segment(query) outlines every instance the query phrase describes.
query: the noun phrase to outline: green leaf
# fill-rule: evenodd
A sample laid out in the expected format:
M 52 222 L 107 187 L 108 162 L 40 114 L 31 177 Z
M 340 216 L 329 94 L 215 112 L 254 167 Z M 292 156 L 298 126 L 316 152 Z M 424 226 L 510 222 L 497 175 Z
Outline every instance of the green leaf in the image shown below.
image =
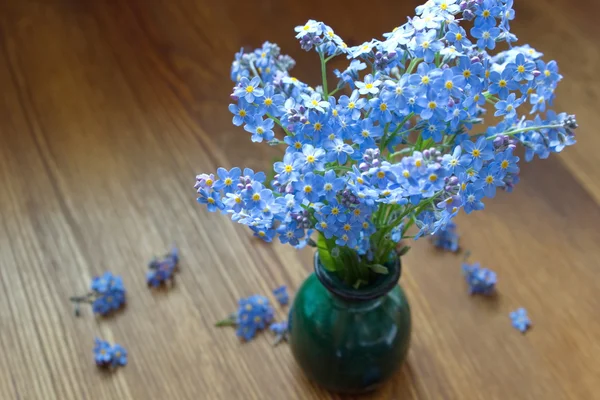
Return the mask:
M 388 268 L 380 264 L 372 264 L 367 266 L 374 272 L 376 273 L 385 275 L 389 273 Z
M 325 269 L 332 272 L 336 270 L 335 261 L 331 255 L 330 250 L 325 237 L 320 233 L 317 242 L 317 246 L 320 262 L 324 265 Z
M 408 252 L 411 248 L 411 246 L 404 246 L 398 253 L 399 256 L 402 256 L 408 253 Z
M 361 279 L 357 279 L 357 281 L 353 284 L 354 289 L 358 289 L 362 284 L 367 284 L 368 282 L 368 281 Z
M 419 151 L 421 150 L 423 142 L 423 139 L 421 134 L 419 134 L 419 136 L 414 146 L 414 150 Z

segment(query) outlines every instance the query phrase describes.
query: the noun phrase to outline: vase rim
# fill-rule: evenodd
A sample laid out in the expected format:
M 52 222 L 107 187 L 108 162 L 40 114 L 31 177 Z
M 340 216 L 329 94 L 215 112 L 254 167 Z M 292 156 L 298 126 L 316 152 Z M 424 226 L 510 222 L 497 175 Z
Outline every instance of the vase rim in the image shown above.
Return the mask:
M 376 299 L 385 295 L 397 285 L 401 274 L 401 262 L 400 257 L 395 258 L 394 264 L 386 264 L 390 273 L 385 275 L 381 275 L 371 284 L 362 288 L 357 289 L 347 284 L 334 273 L 327 270 L 320 261 L 318 252 L 315 252 L 314 259 L 314 267 L 316 276 L 326 289 L 337 296 L 345 300 L 352 301 L 367 301 Z

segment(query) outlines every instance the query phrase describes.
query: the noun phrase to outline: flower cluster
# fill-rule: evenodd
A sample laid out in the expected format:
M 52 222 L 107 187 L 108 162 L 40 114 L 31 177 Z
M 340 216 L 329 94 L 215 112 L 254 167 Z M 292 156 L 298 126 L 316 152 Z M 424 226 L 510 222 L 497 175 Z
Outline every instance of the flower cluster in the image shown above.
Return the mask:
M 459 236 L 456 231 L 456 225 L 452 220 L 443 228 L 434 233 L 431 237 L 432 242 L 437 248 L 453 252 L 457 252 L 459 247 L 458 242 L 459 240 Z
M 527 311 L 523 308 L 519 308 L 509 314 L 513 327 L 518 330 L 522 333 L 525 333 L 531 326 L 531 322 L 527 314 Z
M 93 351 L 96 364 L 101 367 L 112 367 L 123 366 L 127 364 L 127 350 L 117 343 L 111 346 L 109 342 L 96 338 L 95 341 L 95 345 Z
M 83 296 L 73 296 L 70 300 L 76 304 L 76 314 L 79 315 L 79 303 L 90 303 L 95 314 L 106 315 L 121 308 L 125 304 L 126 298 L 126 291 L 123 285 L 122 278 L 107 271 L 101 276 L 97 276 L 93 278 L 90 287 L 90 292 Z
M 289 295 L 287 291 L 287 286 L 283 285 L 273 290 L 273 294 L 279 303 L 280 305 L 284 306 L 288 304 L 289 302 Z
M 294 60 L 281 54 L 278 46 L 268 42 L 254 52 L 236 54 L 230 75 L 235 82 L 230 108 L 234 125 L 243 126 L 252 141 L 285 146 L 284 158 L 274 164 L 274 178 L 268 182 L 265 174 L 247 170 L 218 168 L 217 174 L 201 174 L 196 177 L 197 200 L 211 211 L 219 211 L 244 224 L 267 243 L 275 239 L 299 247 L 308 243 L 319 246 L 319 252 L 335 253 L 327 267 L 339 271 L 348 282 L 369 281 L 370 266 L 384 263 L 413 224 L 419 228 L 416 238 L 442 230 L 462 208 L 467 214 L 484 208 L 483 198 L 494 198 L 498 189 L 510 191 L 519 180 L 519 158 L 513 154 L 517 145 L 524 146 L 526 160 L 545 157 L 575 143 L 574 130 L 578 127 L 574 117 L 547 109 L 553 102 L 557 85 L 562 78 L 554 61 L 544 62 L 541 53 L 526 45 L 512 47 L 518 38 L 510 32 L 510 23 L 515 17 L 512 0 L 431 0 L 416 8 L 416 16 L 379 39 L 351 48 L 326 24 L 312 20 L 295 29 L 302 48 L 318 53 L 322 74 L 322 85 L 314 88 L 290 75 Z M 345 71 L 333 71 L 340 81 L 331 91 L 327 81 L 327 62 L 341 55 L 351 60 Z M 480 128 L 487 113 L 486 104 L 502 122 L 484 129 Z M 494 48 L 505 41 L 509 49 L 492 54 Z M 320 233 L 317 244 L 309 240 L 314 228 Z M 528 119 L 517 112 L 527 108 L 532 116 Z M 473 21 L 468 33 L 460 22 Z M 276 127 L 284 137 L 276 137 Z
M 179 252 L 177 248 L 173 248 L 169 253 L 165 255 L 162 259 L 154 258 L 148 264 L 149 271 L 147 273 L 146 277 L 148 285 L 154 287 L 158 287 L 167 282 L 172 282 L 175 272 L 178 268 L 179 258 Z
M 479 263 L 475 263 L 471 265 L 465 263 L 462 266 L 463 275 L 469 287 L 469 294 L 475 294 L 490 295 L 495 292 L 495 286 L 497 282 L 497 277 L 495 272 L 486 268 L 481 268 Z

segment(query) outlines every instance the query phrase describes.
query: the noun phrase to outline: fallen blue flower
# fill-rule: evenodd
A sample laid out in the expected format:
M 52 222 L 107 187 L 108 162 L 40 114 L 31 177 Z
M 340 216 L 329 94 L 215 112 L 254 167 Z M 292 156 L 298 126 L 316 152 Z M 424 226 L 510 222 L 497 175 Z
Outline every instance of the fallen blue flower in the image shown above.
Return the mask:
M 456 224 L 453 222 L 449 222 L 445 228 L 441 228 L 435 233 L 431 236 L 431 240 L 434 246 L 440 249 L 449 251 L 453 252 L 457 252 L 459 248 L 459 236 L 456 232 Z
M 275 339 L 273 342 L 274 346 L 278 344 L 282 341 L 287 341 L 288 339 L 288 325 L 287 321 L 284 321 L 280 322 L 272 323 L 269 328 L 270 331 L 275 334 Z
M 96 365 L 100 367 L 112 367 L 123 366 L 127 364 L 127 350 L 118 344 L 111 346 L 109 342 L 96 338 L 95 341 L 95 345 L 93 351 Z
M 273 290 L 273 293 L 278 302 L 283 306 L 287 305 L 289 302 L 289 295 L 287 291 L 287 287 L 283 285 Z
M 174 275 L 178 268 L 179 258 L 179 253 L 178 249 L 174 247 L 172 250 L 161 259 L 156 258 L 152 259 L 148 265 L 149 269 L 146 276 L 147 282 L 149 286 L 157 287 L 167 282 L 172 282 Z
M 496 272 L 486 268 L 481 268 L 479 263 L 475 263 L 471 265 L 464 263 L 462 267 L 463 274 L 469 287 L 469 294 L 475 294 L 490 295 L 494 293 L 497 280 Z
M 266 297 L 261 295 L 253 295 L 247 298 L 243 298 L 238 301 L 238 310 L 227 318 L 216 323 L 216 326 L 236 326 L 236 336 L 245 341 L 251 341 L 256 335 L 256 333 L 266 328 L 274 317 L 274 311 Z
M 126 291 L 121 277 L 117 276 L 110 272 L 105 272 L 104 274 L 93 278 L 90 287 L 90 292 L 82 296 L 74 296 L 69 299 L 76 304 L 75 314 L 79 316 L 79 303 L 87 303 L 92 305 L 92 309 L 95 314 L 106 315 L 122 307 L 126 301 Z
M 513 327 L 517 329 L 522 333 L 525 333 L 531 326 L 531 322 L 527 314 L 527 311 L 523 308 L 518 308 L 518 309 L 510 313 L 510 316 Z

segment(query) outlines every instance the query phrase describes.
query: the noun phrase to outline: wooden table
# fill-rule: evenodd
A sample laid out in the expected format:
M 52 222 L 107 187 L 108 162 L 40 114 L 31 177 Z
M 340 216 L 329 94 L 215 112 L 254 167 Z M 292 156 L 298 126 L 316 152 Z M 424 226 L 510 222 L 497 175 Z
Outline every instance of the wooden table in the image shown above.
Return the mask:
M 311 269 L 311 252 L 257 242 L 246 229 L 195 204 L 194 174 L 237 165 L 266 169 L 278 150 L 250 143 L 248 133 L 231 125 L 228 107 L 230 61 L 241 46 L 258 46 L 265 40 L 277 42 L 298 61 L 297 77 L 317 83 L 319 72 L 315 54 L 300 51 L 292 28 L 312 17 L 326 21 L 352 45 L 389 31 L 411 14 L 416 1 L 351 2 L 338 0 L 270 1 L 131 0 L 125 1 L 5 1 L 0 7 L 0 291 L 0 399 L 311 399 L 332 397 L 303 378 L 286 345 L 272 349 L 268 333 L 242 345 L 230 329 L 214 329 L 213 323 L 235 309 L 237 298 L 287 284 L 293 293 Z M 544 162 L 522 165 L 522 180 L 514 194 L 501 193 L 480 213 L 458 219 L 462 247 L 472 252 L 472 259 L 497 270 L 499 295 L 493 300 L 468 296 L 460 271 L 461 256 L 434 251 L 428 242 L 419 240 L 406 258 L 402 282 L 412 303 L 414 330 L 409 360 L 394 380 L 370 398 L 393 399 L 598 399 L 600 388 L 600 249 L 600 147 L 598 101 L 600 90 L 597 0 L 518 0 L 515 33 L 559 62 L 564 78 L 555 108 L 578 114 L 578 145 Z M 86 291 L 91 277 L 108 269 L 123 276 L 130 299 L 125 311 L 109 319 L 95 318 L 87 308 L 77 319 L 67 298 Z M 145 282 L 146 261 L 175 242 L 181 247 L 182 265 L 175 289 L 168 291 L 148 291 Z M 127 346 L 130 364 L 112 374 L 100 373 L 94 365 L 91 352 L 95 335 Z M 536 327 L 524 336 L 511 327 L 508 312 L 526 306 Z

